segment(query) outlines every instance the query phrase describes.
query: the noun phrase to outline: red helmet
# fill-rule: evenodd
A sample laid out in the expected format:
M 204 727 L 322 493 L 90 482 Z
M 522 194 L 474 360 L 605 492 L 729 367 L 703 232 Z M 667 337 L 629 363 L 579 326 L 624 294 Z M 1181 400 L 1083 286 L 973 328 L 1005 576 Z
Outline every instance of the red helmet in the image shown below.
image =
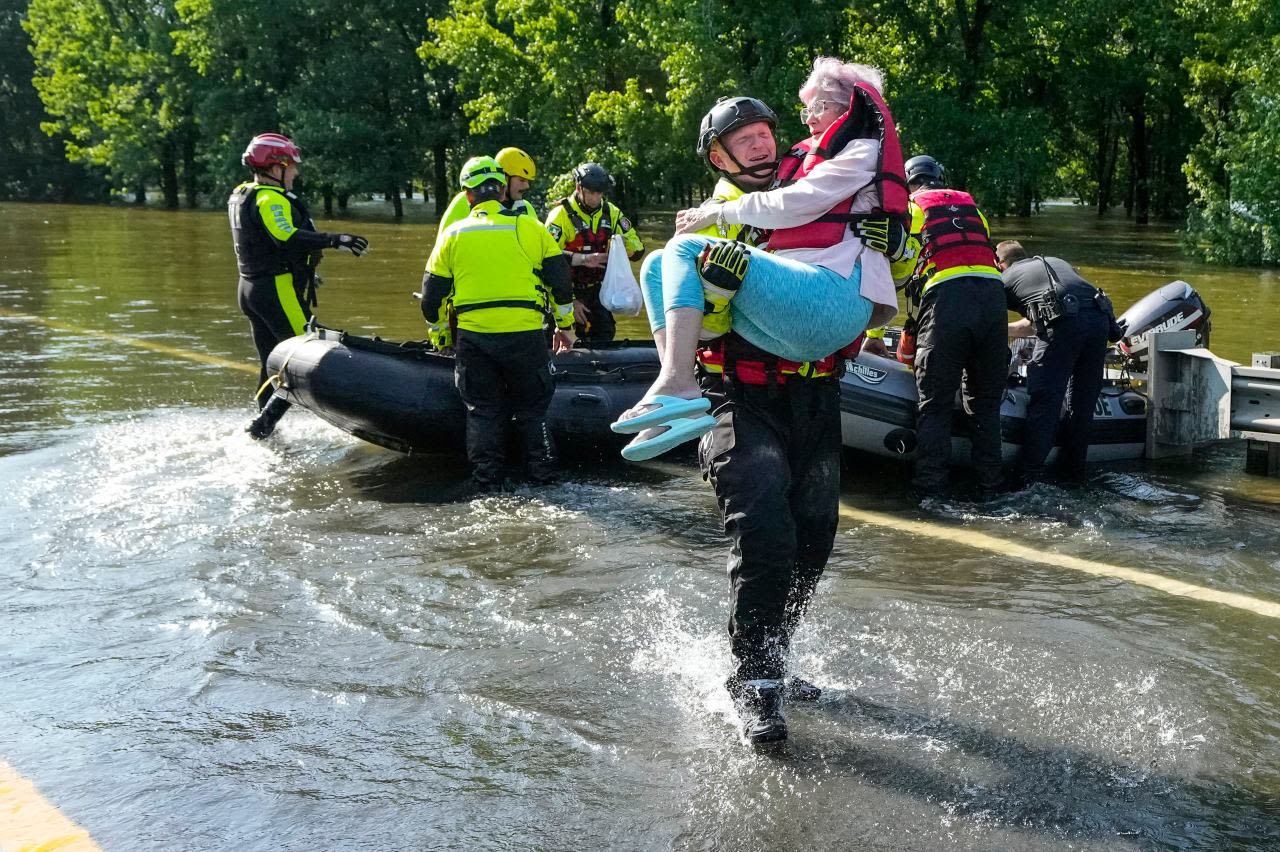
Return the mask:
M 299 148 L 291 139 L 279 133 L 266 133 L 257 135 L 251 139 L 242 157 L 242 164 L 254 169 L 264 169 L 274 164 L 278 164 L 287 166 L 291 163 L 298 164 L 302 162 Z

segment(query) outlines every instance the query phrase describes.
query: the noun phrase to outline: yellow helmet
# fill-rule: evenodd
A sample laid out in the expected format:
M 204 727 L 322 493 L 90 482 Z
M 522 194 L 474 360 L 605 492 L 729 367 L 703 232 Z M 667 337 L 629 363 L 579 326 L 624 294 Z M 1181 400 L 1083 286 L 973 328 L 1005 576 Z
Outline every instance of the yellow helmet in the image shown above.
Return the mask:
M 532 181 L 536 176 L 536 167 L 532 158 L 523 150 L 513 147 L 508 147 L 499 151 L 495 158 L 504 171 L 509 176 L 517 176 Z

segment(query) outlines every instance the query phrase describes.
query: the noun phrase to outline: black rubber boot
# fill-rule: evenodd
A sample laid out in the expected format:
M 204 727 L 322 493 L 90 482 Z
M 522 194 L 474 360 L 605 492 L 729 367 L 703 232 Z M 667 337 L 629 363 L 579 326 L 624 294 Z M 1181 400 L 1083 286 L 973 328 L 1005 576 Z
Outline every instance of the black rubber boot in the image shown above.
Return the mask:
M 817 701 L 823 692 L 821 688 L 799 677 L 790 676 L 785 679 L 785 695 L 788 700 L 807 702 Z
M 264 440 L 272 434 L 278 422 L 292 405 L 285 397 L 278 395 L 273 395 L 256 418 L 244 429 L 254 440 Z
M 729 689 L 743 725 L 743 735 L 751 745 L 764 745 L 786 741 L 788 734 L 787 726 L 783 711 L 783 683 L 777 680 L 755 680 L 742 682 Z
M 525 454 L 525 468 L 529 481 L 535 485 L 550 485 L 555 483 L 558 477 L 557 462 L 554 444 L 544 418 L 535 419 L 517 419 L 514 424 Z

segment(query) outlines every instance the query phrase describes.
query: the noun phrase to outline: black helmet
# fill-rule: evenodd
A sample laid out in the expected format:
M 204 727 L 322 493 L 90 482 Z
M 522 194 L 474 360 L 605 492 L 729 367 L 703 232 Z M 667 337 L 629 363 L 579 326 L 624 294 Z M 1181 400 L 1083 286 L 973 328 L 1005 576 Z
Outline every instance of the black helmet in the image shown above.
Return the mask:
M 573 170 L 573 179 L 575 183 L 590 191 L 607 193 L 613 189 L 614 181 L 605 168 L 597 163 L 582 163 Z
M 904 170 L 908 188 L 913 191 L 919 186 L 930 188 L 943 188 L 946 184 L 946 172 L 943 166 L 932 157 L 928 155 L 919 155 L 908 160 L 904 165 Z
M 709 155 L 712 142 L 722 137 L 737 128 L 761 121 L 767 122 L 771 128 L 776 128 L 777 122 L 776 114 L 760 100 L 752 97 L 721 97 L 702 120 L 697 145 L 697 153 L 710 164 Z

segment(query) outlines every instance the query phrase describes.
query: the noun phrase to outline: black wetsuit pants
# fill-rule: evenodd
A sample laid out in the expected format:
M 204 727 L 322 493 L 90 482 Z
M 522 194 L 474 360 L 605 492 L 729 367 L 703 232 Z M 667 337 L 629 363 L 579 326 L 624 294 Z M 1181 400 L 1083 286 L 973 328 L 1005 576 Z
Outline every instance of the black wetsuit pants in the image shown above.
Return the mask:
M 965 409 L 971 420 L 971 459 L 981 491 L 992 493 L 1001 485 L 1001 448 L 1000 409 L 1008 373 L 1007 312 L 1002 282 L 990 278 L 962 277 L 942 282 L 927 290 L 919 311 L 915 371 L 918 394 L 917 449 L 913 486 L 917 494 L 936 497 L 947 493 L 955 396 L 962 386 Z
M 597 283 L 591 287 L 577 290 L 576 299 L 582 302 L 587 311 L 587 323 L 574 323 L 575 336 L 589 345 L 614 341 L 616 334 L 616 321 L 612 313 L 603 306 L 600 299 L 601 284 Z
M 501 485 L 504 475 L 508 424 L 513 423 L 523 450 L 528 476 L 535 482 L 549 482 L 555 475 L 555 450 L 546 422 L 546 413 L 554 392 L 546 334 L 543 330 L 485 333 L 459 329 L 456 342 L 455 383 L 466 408 L 466 447 L 476 483 L 484 488 Z
M 703 390 L 711 400 L 717 423 L 698 446 L 703 475 L 713 484 L 731 547 L 729 560 L 730 602 L 729 632 L 735 667 L 730 683 L 758 679 L 779 679 L 784 676 L 791 637 L 806 610 L 833 547 L 838 519 L 841 449 L 839 387 L 836 379 L 796 380 L 773 388 L 732 383 L 727 390 L 718 377 L 704 377 Z
M 1037 338 L 1027 370 L 1028 407 L 1026 435 L 1018 463 L 1018 476 L 1024 481 L 1034 481 L 1042 476 L 1046 459 L 1054 444 L 1056 436 L 1060 437 L 1057 467 L 1065 478 L 1079 478 L 1084 471 L 1095 408 L 1102 385 L 1110 318 L 1091 303 L 1085 303 L 1076 315 L 1060 317 L 1047 328 L 1043 338 Z M 1063 402 L 1069 386 L 1070 391 L 1069 409 L 1059 428 Z
M 249 278 L 239 277 L 237 297 L 239 306 L 250 322 L 252 338 L 260 359 L 261 368 L 259 381 L 255 391 L 265 383 L 268 375 L 266 366 L 269 354 L 280 342 L 303 333 L 303 326 L 312 315 L 301 288 L 292 274 L 285 274 L 278 285 L 276 277 L 268 276 Z M 259 408 L 263 407 L 272 395 L 265 391 L 257 397 Z

